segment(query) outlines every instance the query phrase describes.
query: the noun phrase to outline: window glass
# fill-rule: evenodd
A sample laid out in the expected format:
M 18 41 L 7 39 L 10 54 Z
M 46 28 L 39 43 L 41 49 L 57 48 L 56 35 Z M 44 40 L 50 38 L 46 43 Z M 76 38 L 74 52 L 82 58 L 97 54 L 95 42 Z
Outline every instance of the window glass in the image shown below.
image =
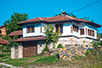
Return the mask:
M 31 33 L 34 32 L 34 26 L 28 26 L 27 29 L 27 33 Z
M 63 33 L 63 24 L 56 24 L 56 32 L 60 31 L 59 32 L 59 33 Z
M 84 29 L 80 29 L 80 35 L 84 35 Z

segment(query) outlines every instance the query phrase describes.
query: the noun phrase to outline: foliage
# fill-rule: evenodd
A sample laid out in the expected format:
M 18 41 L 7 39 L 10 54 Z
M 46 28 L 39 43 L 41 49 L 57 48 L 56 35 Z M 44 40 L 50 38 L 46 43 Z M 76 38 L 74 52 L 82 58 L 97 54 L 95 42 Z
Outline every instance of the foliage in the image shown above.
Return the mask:
M 54 43 L 54 44 L 58 42 L 58 40 L 61 36 L 61 34 L 57 32 L 54 32 L 54 27 L 50 24 L 45 27 L 44 28 L 45 33 L 44 31 L 44 33 L 47 37 L 46 41 L 46 45 L 47 45 L 52 42 Z
M 88 49 L 85 54 L 85 55 L 90 56 L 95 55 L 95 51 L 92 49 L 90 50 Z
M 62 48 L 64 47 L 60 44 L 56 47 L 58 48 Z
M 4 36 L 0 36 L 2 39 L 7 40 L 11 43 L 9 44 L 3 44 L 2 49 L 3 52 L 10 52 L 11 48 L 11 47 L 16 46 L 18 46 L 18 43 L 12 41 L 15 39 L 13 39 L 8 35 Z M 4 47 L 6 47 L 6 51 L 5 49 L 3 50 Z M 16 38 L 17 40 L 17 36 L 15 36 Z
M 49 47 L 48 49 L 47 44 L 42 52 L 47 51 L 49 51 Z
M 96 41 L 92 41 L 91 43 L 96 50 L 97 50 L 97 46 L 101 43 L 98 41 L 94 42 Z
M 9 54 L 2 54 L 1 52 L 0 57 L 9 56 L 11 55 Z
M 2 50 L 2 52 L 11 52 L 11 50 Z
M 76 60 L 79 60 L 83 57 L 85 56 L 79 55 L 78 55 L 74 57 Z
M 24 13 L 24 14 L 17 13 L 13 12 L 15 13 L 11 15 L 11 20 L 9 20 L 5 21 L 4 25 L 5 25 L 7 33 L 8 34 L 14 31 L 21 30 L 22 28 L 23 27 L 16 24 L 22 21 L 24 21 L 28 19 L 28 15 Z

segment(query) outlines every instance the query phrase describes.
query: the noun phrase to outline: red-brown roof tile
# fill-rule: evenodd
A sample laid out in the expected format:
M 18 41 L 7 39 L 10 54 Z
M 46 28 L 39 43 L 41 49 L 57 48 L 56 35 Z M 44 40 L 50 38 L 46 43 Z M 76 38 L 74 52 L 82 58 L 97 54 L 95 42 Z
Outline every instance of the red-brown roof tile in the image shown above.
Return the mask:
M 0 44 L 11 44 L 6 40 L 5 40 L 0 37 Z
M 20 31 L 14 31 L 9 34 L 10 36 L 21 35 L 23 34 L 23 30 L 18 30 Z
M 42 40 L 46 40 L 46 37 L 32 37 L 30 38 L 21 38 L 14 40 L 14 42 L 18 42 L 31 41 Z
M 66 21 L 70 21 L 70 20 L 83 22 L 87 22 L 93 24 L 94 24 L 99 27 L 100 27 L 102 26 L 98 24 L 93 22 L 81 19 L 73 17 L 67 15 L 63 16 L 64 15 L 58 15 L 60 16 L 51 17 L 43 18 L 45 17 L 40 17 L 32 19 L 18 23 L 21 24 L 32 22 L 43 21 L 50 23 L 50 22 L 54 23 L 53 22 Z
M 1 28 L 6 27 L 3 25 L 1 26 L 0 27 Z

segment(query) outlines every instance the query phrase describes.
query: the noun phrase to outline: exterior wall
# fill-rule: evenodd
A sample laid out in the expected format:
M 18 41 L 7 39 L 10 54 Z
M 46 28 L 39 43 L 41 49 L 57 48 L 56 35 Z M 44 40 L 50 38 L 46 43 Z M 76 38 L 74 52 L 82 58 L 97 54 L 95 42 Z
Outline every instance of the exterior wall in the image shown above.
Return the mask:
M 22 43 L 19 43 L 18 50 L 18 58 L 23 58 L 23 48 Z
M 21 43 L 19 43 L 18 47 L 12 47 L 11 50 L 11 57 L 12 59 L 19 58 L 23 58 L 23 47 Z
M 88 37 L 92 38 L 97 39 L 97 29 L 96 31 L 97 28 L 90 25 L 87 25 L 85 26 L 89 29 L 91 29 L 95 31 L 95 36 L 91 36 L 87 34 L 87 38 Z M 87 31 L 87 33 L 88 33 L 88 32 Z
M 1 32 L 1 35 L 6 35 L 6 31 L 5 27 L 1 27 L 3 28 L 0 28 Z
M 43 50 L 44 49 L 46 44 L 45 45 L 45 41 L 40 41 L 38 42 L 37 43 L 37 54 L 41 54 Z
M 81 24 L 74 22 L 66 22 L 68 23 L 63 23 L 63 31 L 62 36 L 75 35 L 73 36 L 82 37 L 88 37 L 92 38 L 97 39 L 97 34 L 96 27 L 94 27 L 90 25 L 88 25 L 84 23 L 79 23 Z M 46 35 L 42 33 L 45 32 L 44 31 L 44 27 L 48 24 L 41 23 L 40 24 L 36 24 L 26 25 L 23 26 L 23 37 L 37 36 L 43 35 L 44 36 Z M 35 26 L 35 32 L 31 33 L 27 33 L 27 26 L 30 26 L 33 25 Z M 79 27 L 78 32 L 74 31 L 73 30 L 71 34 L 71 27 L 73 24 Z M 94 30 L 95 34 L 95 36 L 94 37 L 89 35 L 88 34 L 88 29 Z M 84 29 L 84 35 L 80 35 L 80 29 Z M 41 34 L 40 31 L 40 26 L 42 26 L 42 32 Z M 52 24 L 50 25 L 54 26 L 54 32 L 55 30 L 55 24 Z M 86 27 L 87 29 L 87 35 L 86 32 Z M 57 24 L 58 24 L 58 23 L 57 22 Z
M 43 24 L 39 23 L 41 24 L 36 24 L 24 25 L 23 28 L 23 37 L 27 37 L 34 36 L 44 35 L 45 36 L 42 31 L 42 33 L 40 33 L 40 27 L 41 25 L 45 26 L 45 24 Z M 31 33 L 27 33 L 27 26 L 33 26 L 34 25 L 35 32 Z M 43 29 L 43 31 L 44 31 L 44 30 Z
M 60 43 L 64 48 L 66 45 L 70 45 L 81 44 L 92 45 L 90 44 L 92 41 L 92 39 L 84 38 L 79 38 L 79 39 L 75 37 L 61 37 L 58 41 L 58 43 L 57 43 L 55 48 L 57 48 L 57 47 Z

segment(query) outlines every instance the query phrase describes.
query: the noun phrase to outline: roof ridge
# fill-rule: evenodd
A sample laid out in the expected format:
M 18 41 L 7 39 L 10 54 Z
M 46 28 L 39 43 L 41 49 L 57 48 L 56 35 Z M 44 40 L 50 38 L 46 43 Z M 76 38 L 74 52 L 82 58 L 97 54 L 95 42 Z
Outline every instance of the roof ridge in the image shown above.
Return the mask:
M 68 15 L 64 15 L 66 16 L 70 18 L 70 19 L 74 19 L 74 18 Z
M 44 20 L 40 17 L 37 17 L 42 21 Z

